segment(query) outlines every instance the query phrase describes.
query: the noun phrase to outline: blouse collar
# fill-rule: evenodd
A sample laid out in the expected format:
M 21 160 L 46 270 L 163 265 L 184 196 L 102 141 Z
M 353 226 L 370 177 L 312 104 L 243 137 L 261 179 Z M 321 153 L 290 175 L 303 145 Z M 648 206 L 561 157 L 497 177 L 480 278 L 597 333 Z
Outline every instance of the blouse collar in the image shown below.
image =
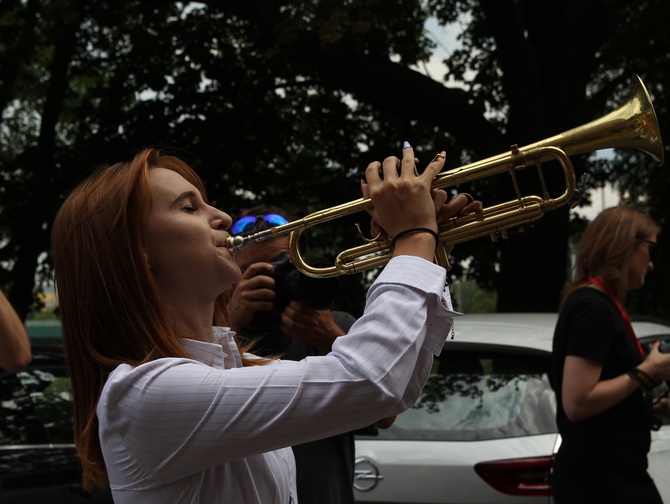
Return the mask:
M 212 342 L 206 342 L 184 338 L 180 339 L 182 347 L 193 359 L 218 369 L 229 369 L 238 367 L 242 367 L 242 363 L 237 345 L 234 338 L 235 332 L 226 327 L 214 326 Z

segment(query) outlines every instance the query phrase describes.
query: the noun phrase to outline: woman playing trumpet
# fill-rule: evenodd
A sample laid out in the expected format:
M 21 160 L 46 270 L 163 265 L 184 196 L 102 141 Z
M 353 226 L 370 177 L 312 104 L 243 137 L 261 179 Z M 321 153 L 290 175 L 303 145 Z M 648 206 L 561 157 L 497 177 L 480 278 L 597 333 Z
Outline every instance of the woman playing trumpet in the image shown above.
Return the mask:
M 459 197 L 446 206 L 446 193 L 430 189 L 432 180 L 444 165 L 444 152 L 429 164 L 421 175 L 414 176 L 414 151 L 407 145 L 400 160 L 394 156 L 368 166 L 362 192 L 373 201 L 372 219 L 395 239 L 393 257 L 368 293 L 365 312 L 346 336 L 338 338 L 329 354 L 295 362 L 260 359 L 239 348 L 221 309 L 220 294 L 240 280 L 240 270 L 225 245 L 231 220 L 227 213 L 208 205 L 202 181 L 183 161 L 153 149 L 142 150 L 131 162 L 115 164 L 94 173 L 71 193 L 56 216 L 52 237 L 59 300 L 74 395 L 75 440 L 83 465 L 84 486 L 89 490 L 110 486 L 116 503 L 195 502 L 296 503 L 294 464 L 290 446 L 365 426 L 406 409 L 414 403 L 430 370 L 433 354 L 440 352 L 455 315 L 445 283 L 445 270 L 431 262 L 436 245 L 436 215 L 447 218 L 457 214 L 465 204 Z

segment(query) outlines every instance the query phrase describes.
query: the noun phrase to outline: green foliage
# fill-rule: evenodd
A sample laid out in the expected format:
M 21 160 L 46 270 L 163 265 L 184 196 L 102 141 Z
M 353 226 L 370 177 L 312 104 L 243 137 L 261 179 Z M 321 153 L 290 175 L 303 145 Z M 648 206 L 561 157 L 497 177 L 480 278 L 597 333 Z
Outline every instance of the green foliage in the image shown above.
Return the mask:
M 451 284 L 451 291 L 455 309 L 466 314 L 471 313 L 492 313 L 496 311 L 496 293 L 483 289 L 473 281 L 458 281 Z
M 300 216 L 359 197 L 359 181 L 368 163 L 399 152 L 402 140 L 410 140 L 423 163 L 445 148 L 450 169 L 505 151 L 513 143 L 524 145 L 596 118 L 622 100 L 633 72 L 643 74 L 664 122 L 667 103 L 667 10 L 660 0 L 639 3 L 513 0 L 440 0 L 288 1 L 246 0 L 240 3 L 215 0 L 192 4 L 158 1 L 7 0 L 0 5 L 0 235 L 0 281 L 23 316 L 31 309 L 41 284 L 52 277 L 48 237 L 52 220 L 65 194 L 96 166 L 130 158 L 138 149 L 150 145 L 163 146 L 188 160 L 205 180 L 211 202 L 232 213 L 260 202 L 280 205 Z M 566 273 L 568 213 L 559 212 L 538 222 L 527 238 L 489 244 L 481 239 L 458 245 L 455 254 L 469 268 L 455 267 L 450 277 L 472 279 L 487 290 L 497 291 L 498 310 L 542 310 L 554 305 Z M 588 169 L 595 184 L 612 179 L 631 201 L 645 206 L 663 223 L 668 215 L 662 203 L 667 180 L 644 156 L 623 150 L 609 162 L 575 161 L 579 174 Z M 442 23 L 461 23 L 460 47 L 446 58 L 447 78 L 464 81 L 465 90 L 441 85 L 411 67 L 427 60 L 435 44 L 424 30 L 425 19 L 432 14 Z M 308 246 L 318 261 L 359 243 L 353 221 L 368 222 L 365 214 L 309 233 Z M 511 194 L 510 182 L 486 178 L 449 191 L 465 191 L 489 204 Z M 342 307 L 359 314 L 367 276 L 347 278 Z M 667 310 L 670 301 L 656 290 L 647 289 L 659 301 L 639 303 L 642 312 Z M 548 170 L 547 181 L 553 189 L 561 179 L 559 170 Z M 662 238 L 659 259 L 666 255 Z

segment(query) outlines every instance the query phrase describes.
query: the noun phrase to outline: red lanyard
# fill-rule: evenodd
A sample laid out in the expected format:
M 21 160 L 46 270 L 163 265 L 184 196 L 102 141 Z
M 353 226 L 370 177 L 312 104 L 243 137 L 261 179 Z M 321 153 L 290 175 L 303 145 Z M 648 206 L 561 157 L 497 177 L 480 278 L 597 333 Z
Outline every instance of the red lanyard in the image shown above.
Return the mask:
M 591 276 L 587 276 L 589 277 L 585 277 L 586 280 L 601 287 L 609 296 L 616 305 L 618 309 L 628 328 L 629 333 L 633 339 L 643 358 L 645 355 L 644 351 L 639 341 L 635 335 L 633 328 L 631 324 L 630 319 L 625 310 L 618 300 L 606 284 L 600 280 Z

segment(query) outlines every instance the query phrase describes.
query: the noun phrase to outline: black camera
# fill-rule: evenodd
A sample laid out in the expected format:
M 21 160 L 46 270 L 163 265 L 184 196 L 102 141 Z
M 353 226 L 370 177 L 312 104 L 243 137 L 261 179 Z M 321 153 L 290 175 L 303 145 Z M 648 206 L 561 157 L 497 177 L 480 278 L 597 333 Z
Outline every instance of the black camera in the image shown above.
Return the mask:
M 291 300 L 297 300 L 310 307 L 321 310 L 332 308 L 336 296 L 340 288 L 340 281 L 336 278 L 315 278 L 305 275 L 298 270 L 292 262 L 288 252 L 283 252 L 276 260 L 272 262 L 273 270 L 265 274 L 275 279 L 275 309 L 280 312 L 288 305 Z
M 340 289 L 340 282 L 338 278 L 315 278 L 305 275 L 298 270 L 292 262 L 288 252 L 283 252 L 276 260 L 272 262 L 273 270 L 263 274 L 273 278 L 275 282 L 275 291 L 274 308 L 273 312 L 257 312 L 254 317 L 248 329 L 258 333 L 262 333 L 270 331 L 278 324 L 280 315 L 290 301 L 297 300 L 310 307 L 319 310 L 331 309 L 335 299 Z
M 661 343 L 659 347 L 659 351 L 665 353 L 670 353 L 670 341 L 665 341 Z

